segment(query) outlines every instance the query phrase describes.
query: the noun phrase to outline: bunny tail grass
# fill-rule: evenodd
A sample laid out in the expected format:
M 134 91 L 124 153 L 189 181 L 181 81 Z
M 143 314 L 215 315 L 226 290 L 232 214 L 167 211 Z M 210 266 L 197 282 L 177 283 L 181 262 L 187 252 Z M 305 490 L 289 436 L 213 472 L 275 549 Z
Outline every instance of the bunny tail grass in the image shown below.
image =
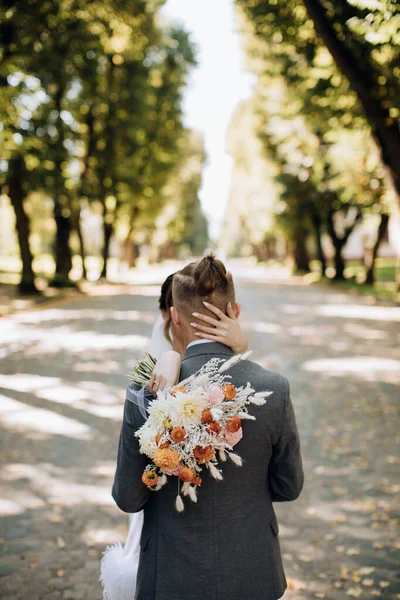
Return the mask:
M 192 502 L 197 503 L 197 494 L 195 489 L 193 486 L 189 486 L 188 493 L 189 496 L 192 501 Z
M 219 451 L 219 455 L 220 459 L 222 462 L 226 462 L 227 458 L 226 456 L 226 452 L 222 449 L 220 450 Z
M 224 478 L 223 477 L 220 470 L 216 468 L 216 467 L 213 463 L 209 462 L 207 463 L 206 463 L 209 469 L 210 473 L 214 479 L 218 480 L 222 480 Z
M 261 397 L 251 396 L 248 400 L 253 404 L 257 406 L 262 406 L 266 404 L 266 399 Z
M 184 504 L 181 496 L 178 494 L 176 498 L 176 510 L 179 512 L 183 512 L 184 510 Z
M 238 466 L 242 466 L 243 462 L 241 457 L 238 455 L 234 453 L 229 453 L 229 458 Z

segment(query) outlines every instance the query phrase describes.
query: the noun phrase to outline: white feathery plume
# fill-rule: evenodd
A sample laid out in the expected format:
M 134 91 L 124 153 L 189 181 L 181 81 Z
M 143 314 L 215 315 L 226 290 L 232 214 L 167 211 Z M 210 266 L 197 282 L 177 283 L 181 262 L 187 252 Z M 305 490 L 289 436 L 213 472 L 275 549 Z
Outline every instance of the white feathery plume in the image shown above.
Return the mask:
M 208 461 L 207 465 L 209 469 L 210 473 L 214 479 L 218 480 L 222 480 L 223 478 L 223 477 L 219 469 L 217 469 L 213 463 L 209 462 Z
M 223 363 L 221 367 L 219 368 L 218 373 L 222 373 L 228 370 L 235 364 L 242 359 L 240 353 L 239 355 L 235 355 L 231 358 Z
M 210 409 L 211 414 L 214 420 L 218 422 L 221 418 L 223 415 L 223 410 L 219 408 L 214 407 Z
M 266 400 L 263 398 L 258 398 L 254 396 L 250 396 L 248 399 L 250 402 L 251 403 L 258 406 L 262 406 L 266 404 Z
M 189 383 L 193 381 L 195 377 L 195 374 L 193 374 L 184 380 L 180 382 L 179 381 L 179 386 L 184 386 Z
M 163 474 L 159 479 L 156 487 L 156 491 L 159 491 L 167 482 L 167 478 L 166 474 Z
M 247 360 L 250 355 L 251 355 L 253 351 L 251 350 L 248 351 L 241 355 L 240 361 L 241 360 Z
M 189 494 L 190 483 L 186 482 L 184 482 L 182 486 L 182 493 L 185 497 L 186 496 Z
M 227 458 L 226 456 L 226 452 L 222 449 L 220 450 L 219 451 L 219 455 L 220 459 L 222 462 L 226 462 Z
M 194 469 L 198 472 L 202 472 L 202 468 L 198 465 L 196 465 L 198 464 L 194 465 Z
M 197 503 L 197 494 L 194 487 L 190 486 L 189 485 L 188 493 L 191 500 L 195 503 Z
M 258 398 L 266 398 L 273 394 L 273 392 L 271 391 L 262 391 L 254 394 L 255 397 Z
M 238 455 L 234 453 L 228 453 L 229 458 L 238 466 L 242 466 L 243 462 L 241 457 Z
M 256 416 L 255 418 L 254 416 L 244 412 L 239 412 L 238 416 L 242 419 L 245 420 L 256 420 Z
M 184 510 L 184 504 L 181 496 L 178 494 L 176 498 L 176 510 L 179 512 L 183 512 Z

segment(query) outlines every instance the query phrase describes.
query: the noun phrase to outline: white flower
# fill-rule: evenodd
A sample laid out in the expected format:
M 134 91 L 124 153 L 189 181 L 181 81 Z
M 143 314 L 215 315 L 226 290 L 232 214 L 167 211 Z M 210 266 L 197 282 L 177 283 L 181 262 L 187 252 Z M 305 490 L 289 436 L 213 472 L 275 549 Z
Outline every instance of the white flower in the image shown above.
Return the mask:
M 173 400 L 171 396 L 167 399 L 163 396 L 152 401 L 149 405 L 148 409 L 149 417 L 148 421 L 156 431 L 156 435 L 163 432 L 166 428 L 166 420 L 170 419 L 171 407 Z
M 179 392 L 171 403 L 170 415 L 173 425 L 186 428 L 190 426 L 200 424 L 203 410 L 208 407 L 208 402 L 206 397 L 202 394 L 200 390 L 193 390 L 191 393 L 187 394 Z
M 215 408 L 215 407 L 210 409 L 211 414 L 214 420 L 218 422 L 221 418 L 223 415 L 223 410 L 219 408 Z
M 153 428 L 148 420 L 137 433 L 137 437 L 139 438 L 140 448 L 140 454 L 146 454 L 149 458 L 153 458 L 155 450 L 157 449 L 156 438 L 157 432 Z

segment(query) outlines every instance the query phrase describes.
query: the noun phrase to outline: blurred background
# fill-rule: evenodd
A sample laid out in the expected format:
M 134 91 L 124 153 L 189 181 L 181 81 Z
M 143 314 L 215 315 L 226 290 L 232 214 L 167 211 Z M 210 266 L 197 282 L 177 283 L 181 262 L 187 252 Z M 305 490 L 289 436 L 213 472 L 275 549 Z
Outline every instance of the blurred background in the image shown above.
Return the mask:
M 211 247 L 224 256 L 287 265 L 296 273 L 310 273 L 309 281 L 326 278 L 388 298 L 396 296 L 396 257 L 400 252 L 399 197 L 400 188 L 399 79 L 399 15 L 394 2 L 379 2 L 371 8 L 364 0 L 341 3 L 296 1 L 284 3 L 220 0 L 209 16 L 206 3 L 177 1 L 61 2 L 3 2 L 1 10 L 2 57 L 0 75 L 1 160 L 0 165 L 0 282 L 19 286 L 19 293 L 39 293 L 51 288 L 73 287 L 86 280 L 124 279 L 134 266 L 200 255 Z
M 277 506 L 281 547 L 289 585 L 284 600 L 400 599 L 398 513 L 400 341 L 400 8 L 390 0 L 118 0 L 2 0 L 0 7 L 0 594 L 2 600 L 100 600 L 99 565 L 105 545 L 126 540 L 128 521 L 112 502 L 111 493 L 127 375 L 134 362 L 149 346 L 162 281 L 189 261 L 211 250 L 226 262 L 234 277 L 242 309 L 241 322 L 256 360 L 266 368 L 282 372 L 289 378 L 302 442 L 306 482 L 301 498 L 289 506 Z

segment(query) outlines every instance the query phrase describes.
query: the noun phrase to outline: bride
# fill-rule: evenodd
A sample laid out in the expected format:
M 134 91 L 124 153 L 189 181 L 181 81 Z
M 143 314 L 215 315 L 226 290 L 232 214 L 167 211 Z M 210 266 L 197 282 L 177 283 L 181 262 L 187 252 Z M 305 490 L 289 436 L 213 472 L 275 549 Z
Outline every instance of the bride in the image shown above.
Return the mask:
M 100 580 L 103 586 L 104 600 L 132 600 L 135 594 L 136 582 L 140 551 L 140 540 L 143 523 L 143 511 L 129 515 L 129 529 L 127 539 L 124 547 L 119 543 L 106 548 L 101 563 Z M 170 309 L 172 305 L 172 274 L 163 283 L 159 300 L 159 308 L 160 312 L 154 324 L 148 352 L 158 360 L 149 383 L 149 390 L 155 395 L 160 390 L 171 387 L 177 383 L 179 376 L 181 359 L 185 350 L 182 342 L 173 330 L 170 314 Z M 208 341 L 219 342 L 231 347 L 235 353 L 242 353 L 246 351 L 248 346 L 247 339 L 244 335 L 229 303 L 225 314 L 211 304 L 207 308 L 215 317 L 196 314 L 196 320 L 191 325 L 195 328 L 200 344 Z

